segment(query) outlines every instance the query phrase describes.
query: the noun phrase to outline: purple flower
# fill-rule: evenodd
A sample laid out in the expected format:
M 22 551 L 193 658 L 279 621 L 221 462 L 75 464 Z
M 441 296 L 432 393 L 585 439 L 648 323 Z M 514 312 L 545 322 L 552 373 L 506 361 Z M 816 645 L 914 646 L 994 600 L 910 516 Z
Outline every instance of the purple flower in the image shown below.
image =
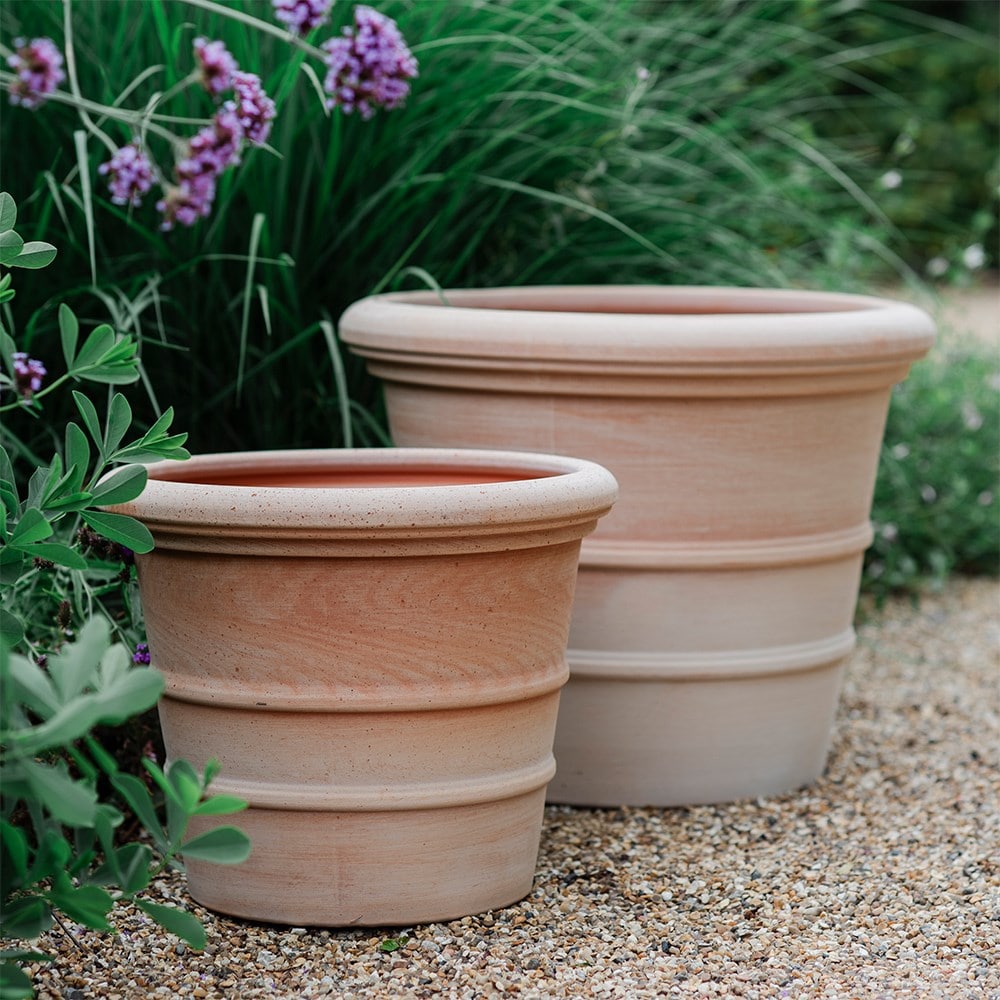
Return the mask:
M 216 114 L 209 125 L 205 126 L 189 141 L 187 156 L 176 165 L 179 179 L 192 181 L 209 174 L 213 179 L 222 173 L 226 168 L 239 162 L 239 151 L 243 133 L 243 127 L 233 108 L 224 105 Z
M 15 380 L 15 388 L 25 401 L 32 399 L 33 394 L 41 389 L 43 379 L 48 372 L 41 361 L 31 358 L 24 352 L 13 352 L 12 358 Z
M 148 665 L 152 662 L 147 643 L 141 642 L 136 645 L 132 660 L 134 664 L 141 665 Z
M 176 222 L 190 228 L 200 217 L 209 215 L 214 194 L 214 189 L 210 197 L 196 196 L 187 184 L 183 183 L 176 185 L 167 185 L 166 196 L 156 203 L 156 209 L 164 215 L 160 229 L 171 230 Z
M 32 109 L 39 106 L 47 95 L 53 93 L 66 76 L 62 69 L 63 57 L 53 41 L 45 36 L 28 41 L 22 38 L 14 39 L 15 53 L 6 60 L 19 78 L 10 85 L 10 103 Z
M 199 218 L 209 216 L 215 197 L 218 176 L 226 169 L 239 162 L 239 151 L 243 136 L 242 126 L 233 108 L 227 103 L 215 116 L 211 122 L 190 139 L 185 157 L 176 164 L 175 171 L 178 183 L 168 188 L 166 197 L 157 203 L 156 208 L 165 216 L 160 228 L 166 230 L 172 229 L 175 222 L 191 227 Z
M 252 144 L 259 145 L 265 142 L 270 131 L 272 122 L 276 113 L 275 103 L 266 94 L 257 75 L 249 72 L 235 72 L 232 76 L 232 84 L 236 98 L 235 102 L 227 102 L 225 109 L 235 112 L 240 124 L 244 137 Z
M 333 0 L 272 0 L 275 16 L 290 32 L 302 36 L 327 22 Z
M 109 188 L 114 204 L 140 206 L 141 196 L 146 194 L 155 182 L 152 164 L 144 150 L 135 141 L 115 151 L 110 160 L 98 166 L 98 172 L 102 175 L 109 175 Z
M 221 41 L 208 41 L 202 37 L 194 39 L 194 53 L 200 69 L 202 84 L 209 93 L 217 95 L 232 87 L 232 75 L 238 68 L 237 62 Z
M 408 80 L 417 76 L 418 65 L 393 20 L 366 6 L 356 6 L 354 12 L 354 28 L 344 27 L 342 38 L 332 39 L 323 44 L 328 71 L 323 87 L 330 96 L 327 102 L 328 107 L 340 107 L 346 114 L 356 110 L 364 120 L 370 119 L 378 106 L 390 110 L 400 106 L 409 92 Z

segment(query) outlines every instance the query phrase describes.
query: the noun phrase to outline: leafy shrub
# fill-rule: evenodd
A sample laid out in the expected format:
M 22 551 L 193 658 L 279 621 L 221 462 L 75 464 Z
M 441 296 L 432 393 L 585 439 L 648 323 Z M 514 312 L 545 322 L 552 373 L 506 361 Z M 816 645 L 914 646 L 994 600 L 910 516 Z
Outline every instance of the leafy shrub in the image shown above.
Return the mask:
M 864 0 L 838 26 L 836 35 L 843 44 L 845 73 L 838 113 L 823 120 L 823 131 L 846 144 L 853 144 L 878 168 L 880 179 L 877 189 L 879 205 L 898 232 L 893 246 L 912 267 L 931 278 L 968 281 L 976 269 L 1000 265 L 1000 215 L 1000 65 L 997 60 L 997 40 L 1000 29 L 1000 5 L 969 0 L 943 0 L 939 2 Z
M 1000 365 L 981 343 L 946 341 L 928 360 L 914 366 L 907 380 L 895 388 L 889 413 L 873 507 L 876 536 L 866 560 L 864 587 L 881 597 L 894 590 L 917 591 L 928 584 L 938 586 L 953 572 L 993 574 L 1000 572 L 1000 517 L 998 513 L 1000 481 Z
M 166 803 L 166 824 L 146 783 L 124 772 L 94 735 L 97 726 L 118 726 L 154 705 L 164 686 L 159 674 L 142 664 L 143 655 L 112 641 L 112 625 L 121 636 L 139 634 L 127 593 L 132 583 L 132 553 L 152 548 L 150 532 L 133 519 L 104 512 L 100 506 L 137 497 L 146 483 L 145 460 L 185 457 L 184 436 L 167 433 L 173 414 L 168 409 L 144 434 L 124 445 L 132 414 L 123 395 L 113 392 L 104 421 L 87 395 L 73 392 L 83 427 L 71 421 L 55 439 L 55 457 L 45 463 L 26 448 L 10 427 L 12 417 L 38 420 L 50 395 L 70 380 L 115 386 L 139 379 L 135 341 L 102 323 L 80 342 L 79 322 L 66 305 L 58 311 L 59 335 L 67 371 L 46 384 L 47 366 L 19 350 L 7 327 L 0 323 L 1 392 L 15 398 L 0 405 L 4 418 L 0 456 L 0 809 L 0 936 L 3 940 L 36 938 L 61 914 L 97 931 L 111 929 L 107 918 L 116 903 L 129 899 L 165 927 L 200 948 L 205 932 L 190 914 L 137 897 L 178 854 L 226 863 L 244 861 L 250 848 L 244 833 L 227 826 L 187 839 L 187 828 L 193 816 L 231 814 L 246 805 L 230 797 L 206 795 L 218 767 L 210 764 L 201 778 L 186 761 L 173 762 L 167 773 L 145 760 L 146 771 Z M 55 257 L 55 248 L 39 241 L 25 242 L 15 229 L 18 209 L 9 194 L 0 192 L 0 264 L 6 267 L 42 268 Z M 5 1000 L 32 995 L 31 985 L 18 963 L 47 957 L 27 948 L 0 951 L 0 993 Z M 101 794 L 106 788 L 133 811 L 153 846 L 143 840 L 121 843 L 116 833 L 125 815 Z M 0 276 L 0 302 L 8 309 L 14 294 L 10 273 Z M 34 469 L 30 476 L 16 474 L 10 452 Z
M 250 854 L 246 835 L 225 825 L 188 839 L 186 831 L 193 816 L 234 813 L 247 804 L 231 797 L 206 795 L 217 768 L 213 763 L 201 779 L 185 761 L 175 762 L 166 774 L 149 761 L 146 768 L 167 801 L 167 823 L 161 823 L 151 790 L 139 778 L 123 773 L 90 733 L 98 723 L 117 725 L 155 703 L 163 689 L 162 677 L 151 668 L 134 665 L 127 649 L 111 642 L 108 621 L 99 617 L 88 620 L 73 643 L 67 643 L 42 666 L 0 644 L 0 816 L 0 939 L 32 939 L 49 929 L 59 913 L 80 924 L 99 931 L 110 931 L 109 914 L 118 902 L 131 901 L 165 928 L 199 949 L 205 946 L 205 930 L 191 913 L 140 898 L 154 877 L 176 861 L 177 854 L 220 863 L 239 863 Z M 5 999 L 32 995 L 31 983 L 16 963 L 47 958 L 30 948 L 0 951 L 0 993 Z M 118 842 L 115 832 L 125 818 L 116 806 L 99 798 L 96 784 L 102 772 L 153 841 Z

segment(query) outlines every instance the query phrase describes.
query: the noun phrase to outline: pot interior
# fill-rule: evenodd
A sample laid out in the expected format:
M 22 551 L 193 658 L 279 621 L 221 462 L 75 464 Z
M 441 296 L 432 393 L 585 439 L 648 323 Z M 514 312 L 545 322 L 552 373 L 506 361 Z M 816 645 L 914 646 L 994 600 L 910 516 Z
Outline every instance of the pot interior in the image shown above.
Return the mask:
M 511 468 L 467 468 L 458 465 L 440 468 L 412 466 L 394 468 L 390 466 L 365 468 L 290 468 L 232 470 L 190 469 L 186 475 L 183 466 L 178 467 L 177 476 L 157 475 L 159 479 L 198 485 L 256 488 L 340 489 L 433 487 L 474 485 L 533 480 L 552 477 L 559 474 Z

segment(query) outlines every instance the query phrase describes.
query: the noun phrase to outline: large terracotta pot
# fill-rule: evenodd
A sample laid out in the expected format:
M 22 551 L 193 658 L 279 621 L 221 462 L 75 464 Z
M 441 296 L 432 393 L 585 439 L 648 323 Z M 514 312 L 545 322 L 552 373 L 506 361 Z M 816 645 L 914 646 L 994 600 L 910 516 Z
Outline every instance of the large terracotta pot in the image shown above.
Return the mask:
M 236 870 L 192 861 L 187 867 L 191 896 L 212 909 L 264 921 L 305 925 L 404 924 L 450 919 L 509 904 L 529 892 L 535 868 L 560 690 L 568 675 L 565 652 L 580 542 L 612 504 L 617 486 L 608 471 L 585 461 L 543 455 L 389 449 L 213 454 L 153 467 L 141 498 L 113 509 L 139 518 L 151 529 L 157 547 L 137 562 L 152 661 L 167 677 L 160 713 L 168 757 L 223 764 L 213 790 L 246 798 L 251 807 L 237 818 L 252 840 L 252 857 Z
M 845 660 L 855 643 L 852 625 L 863 552 L 871 540 L 869 514 L 890 390 L 933 342 L 933 323 L 915 307 L 877 298 L 797 291 L 611 286 L 446 291 L 446 305 L 433 293 L 384 294 L 355 303 L 343 316 L 339 332 L 384 384 L 392 435 L 397 444 L 530 449 L 578 455 L 608 466 L 622 485 L 616 511 L 584 545 L 569 650 L 571 679 L 563 696 L 556 741 L 558 773 L 548 792 L 552 801 L 589 805 L 706 803 L 781 792 L 811 782 L 824 768 Z

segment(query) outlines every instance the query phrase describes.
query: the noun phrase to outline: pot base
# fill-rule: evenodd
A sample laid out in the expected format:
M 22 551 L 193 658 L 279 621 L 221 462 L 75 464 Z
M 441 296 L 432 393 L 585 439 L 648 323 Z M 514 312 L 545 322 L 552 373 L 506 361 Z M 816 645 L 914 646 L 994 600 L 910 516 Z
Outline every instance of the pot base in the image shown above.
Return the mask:
M 530 893 L 536 863 L 544 805 L 544 788 L 512 799 L 457 807 L 386 812 L 293 811 L 251 808 L 234 819 L 254 843 L 250 858 L 236 869 L 196 862 L 187 864 L 190 895 L 211 910 L 254 921 L 297 926 L 404 926 L 450 920 L 510 905 Z
M 668 807 L 718 803 L 785 793 L 812 783 L 824 770 L 846 659 L 842 659 L 801 673 L 737 679 L 624 681 L 616 678 L 595 680 L 574 675 L 564 689 L 555 746 L 557 772 L 549 787 L 548 802 L 595 807 L 646 806 Z

